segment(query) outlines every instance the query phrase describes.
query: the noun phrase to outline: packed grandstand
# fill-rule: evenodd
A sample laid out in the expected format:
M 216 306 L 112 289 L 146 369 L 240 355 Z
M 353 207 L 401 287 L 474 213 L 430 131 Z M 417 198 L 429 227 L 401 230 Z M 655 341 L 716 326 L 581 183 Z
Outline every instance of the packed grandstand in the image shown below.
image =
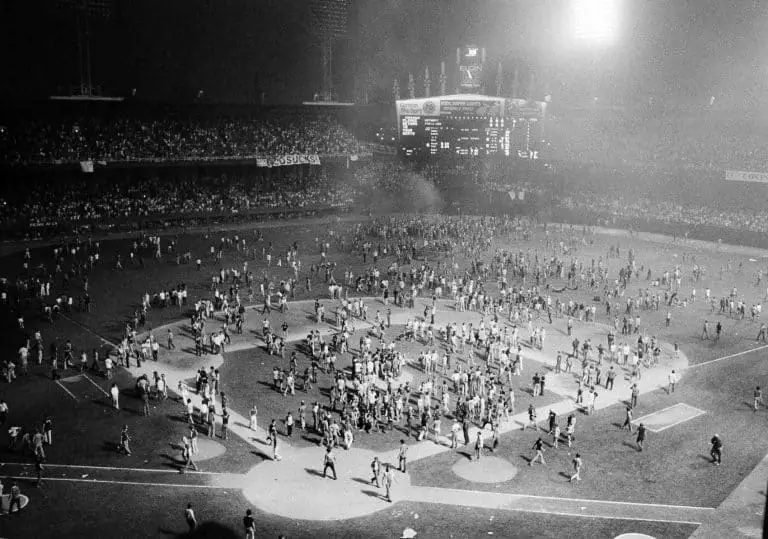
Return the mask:
M 63 164 L 89 160 L 109 162 L 144 162 L 204 161 L 218 159 L 241 159 L 265 156 L 302 154 L 339 155 L 355 154 L 361 150 L 355 138 L 330 115 L 318 115 L 284 114 L 276 117 L 244 118 L 176 118 L 172 117 L 143 119 L 128 117 L 107 118 L 93 115 L 49 121 L 45 120 L 26 120 L 4 126 L 0 142 L 0 154 L 5 165 Z
M 468 211 L 522 213 L 582 224 L 627 226 L 725 241 L 737 231 L 743 240 L 763 244 L 768 227 L 765 184 L 725 182 L 725 169 L 756 169 L 763 151 L 750 128 L 714 114 L 631 122 L 618 110 L 559 114 L 548 122 L 546 131 L 551 150 L 536 164 L 511 160 L 469 160 L 445 165 L 376 154 L 334 115 L 294 109 L 247 115 L 168 115 L 150 119 L 132 114 L 80 114 L 67 117 L 0 120 L 0 160 L 9 178 L 24 178 L 24 182 L 6 182 L 0 202 L 0 217 L 5 235 L 31 238 L 72 233 L 173 226 L 180 215 L 202 224 L 226 216 L 227 221 L 259 218 L 265 213 L 364 211 L 393 209 L 380 202 L 387 197 L 411 204 L 422 198 L 419 208 L 397 203 L 397 210 Z M 256 163 L 261 157 L 316 155 L 301 166 L 263 167 Z M 96 167 L 94 175 L 64 166 L 85 163 Z M 200 170 L 198 164 L 219 160 L 229 162 Z
M 691 108 L 679 111 L 650 111 L 641 106 L 626 109 L 592 110 L 561 114 L 549 122 L 551 143 L 563 158 L 574 161 L 606 164 L 718 170 L 727 167 L 752 170 L 764 168 L 767 155 L 762 141 L 761 128 L 751 113 L 709 109 L 705 107 Z

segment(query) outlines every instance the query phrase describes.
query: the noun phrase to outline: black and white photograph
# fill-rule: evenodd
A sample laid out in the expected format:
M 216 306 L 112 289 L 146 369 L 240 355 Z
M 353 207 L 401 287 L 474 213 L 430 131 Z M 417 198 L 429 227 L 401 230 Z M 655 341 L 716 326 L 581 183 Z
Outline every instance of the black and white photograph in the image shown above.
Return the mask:
M 0 3 L 0 330 L 0 539 L 282 539 L 315 538 L 727 539 L 764 537 L 768 465 L 768 323 L 762 316 L 768 288 L 768 3 L 742 0 L 5 0 Z

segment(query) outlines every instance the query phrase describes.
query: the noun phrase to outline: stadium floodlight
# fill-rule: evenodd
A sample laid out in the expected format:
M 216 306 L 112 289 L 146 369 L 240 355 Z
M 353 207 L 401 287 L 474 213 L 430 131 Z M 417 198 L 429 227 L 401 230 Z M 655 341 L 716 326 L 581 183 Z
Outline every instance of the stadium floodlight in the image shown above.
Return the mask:
M 84 96 L 94 96 L 91 71 L 91 48 L 90 19 L 98 17 L 110 17 L 115 0 L 58 0 L 58 7 L 73 12 L 75 16 L 77 36 L 78 55 L 80 82 L 79 95 Z
M 594 43 L 607 43 L 615 40 L 618 32 L 621 0 L 572 0 L 572 6 L 574 13 L 574 27 L 575 37 L 579 40 Z
M 325 100 L 331 100 L 333 93 L 333 75 L 332 62 L 334 45 L 335 41 L 344 37 L 347 33 L 348 15 L 352 0 L 312 0 L 309 5 L 311 15 L 310 19 L 312 31 L 320 41 L 321 50 L 322 76 L 322 93 Z

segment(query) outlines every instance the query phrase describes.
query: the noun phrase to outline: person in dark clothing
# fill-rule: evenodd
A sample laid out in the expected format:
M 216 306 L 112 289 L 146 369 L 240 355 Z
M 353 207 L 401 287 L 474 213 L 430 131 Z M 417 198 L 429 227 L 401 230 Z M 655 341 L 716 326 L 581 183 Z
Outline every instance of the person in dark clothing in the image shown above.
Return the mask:
M 638 451 L 643 451 L 643 447 L 646 436 L 646 429 L 643 423 L 641 423 L 638 425 L 636 441 L 638 447 Z
M 719 466 L 721 464 L 722 450 L 723 443 L 719 436 L 720 435 L 715 434 L 710 441 L 711 445 L 710 454 L 712 458 L 712 463 Z

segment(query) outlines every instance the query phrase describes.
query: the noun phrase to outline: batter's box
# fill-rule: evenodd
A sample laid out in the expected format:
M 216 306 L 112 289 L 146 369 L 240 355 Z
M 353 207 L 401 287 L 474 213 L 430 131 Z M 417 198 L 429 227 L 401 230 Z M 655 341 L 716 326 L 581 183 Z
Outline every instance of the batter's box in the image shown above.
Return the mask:
M 650 432 L 657 433 L 695 418 L 707 412 L 683 403 L 679 403 L 674 405 L 641 417 L 631 421 L 635 426 L 641 422 Z

